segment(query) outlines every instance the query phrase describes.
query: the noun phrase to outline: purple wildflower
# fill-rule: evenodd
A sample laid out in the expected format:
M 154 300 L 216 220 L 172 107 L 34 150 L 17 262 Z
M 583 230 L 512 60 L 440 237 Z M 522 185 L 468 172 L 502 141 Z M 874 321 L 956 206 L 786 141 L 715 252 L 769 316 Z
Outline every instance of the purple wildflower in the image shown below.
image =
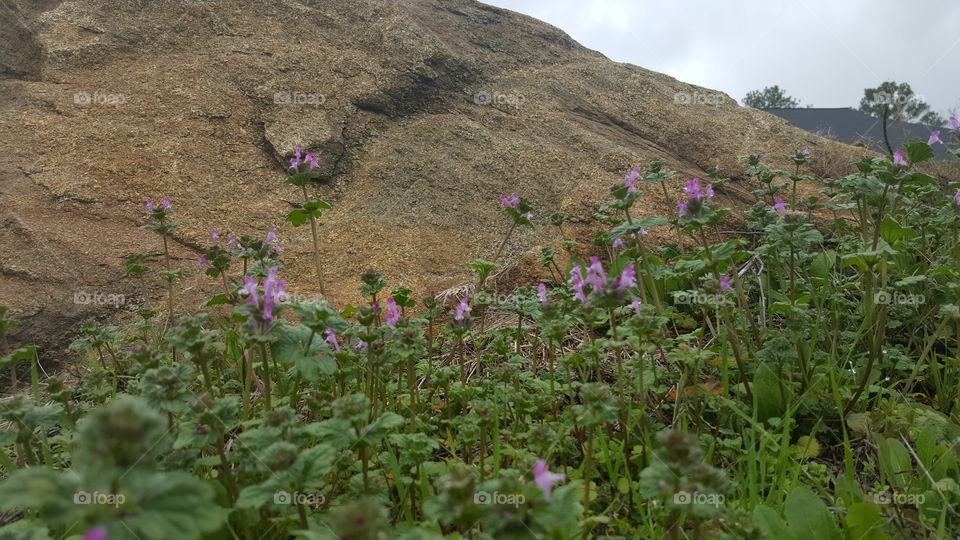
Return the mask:
M 538 460 L 533 468 L 534 480 L 535 484 L 543 491 L 544 500 L 550 501 L 551 495 L 554 484 L 565 479 L 566 475 L 553 473 L 549 471 L 545 460 Z
M 161 209 L 165 212 L 169 211 L 171 206 L 169 197 L 164 196 L 161 202 Z
M 593 256 L 590 260 L 591 264 L 587 267 L 585 278 L 583 270 L 578 264 L 574 263 L 570 273 L 570 289 L 575 293 L 574 298 L 583 303 L 588 301 L 585 286 L 590 285 L 592 292 L 596 292 L 602 295 L 610 295 L 621 296 L 628 288 L 637 286 L 636 275 L 633 265 L 628 265 L 618 277 L 608 278 L 599 259 Z
M 231 247 L 239 250 L 241 247 L 238 240 L 236 236 L 232 234 L 229 234 L 227 244 Z
M 465 297 L 460 300 L 460 303 L 456 306 L 455 311 L 454 320 L 458 322 L 463 322 L 467 319 L 469 311 L 471 313 L 471 309 L 469 306 L 469 299 Z
M 145 205 L 148 212 L 153 212 L 155 208 L 153 200 L 146 200 L 146 201 Z
M 364 341 L 362 340 L 358 340 L 354 347 L 355 351 L 359 352 L 363 349 L 367 348 L 368 344 Z
M 398 322 L 401 317 L 401 313 L 397 307 L 394 298 L 387 298 L 387 308 L 385 316 L 386 323 L 392 327 L 396 327 Z
M 607 279 L 603 266 L 600 260 L 595 257 L 591 257 L 590 260 L 591 264 L 587 268 L 587 276 L 585 281 L 595 289 L 601 289 L 605 286 Z
M 273 243 L 277 242 L 276 230 L 275 228 L 271 228 L 268 232 L 265 239 L 264 243 L 267 244 L 273 244 Z
M 802 155 L 804 156 L 808 156 L 810 153 L 809 147 L 804 147 L 801 152 Z
M 254 327 L 267 332 L 275 318 L 274 308 L 286 295 L 284 282 L 277 279 L 277 267 L 271 267 L 268 272 L 268 276 L 263 280 L 262 285 L 263 295 L 261 299 L 256 282 L 250 275 L 244 278 L 245 285 L 239 292 L 240 296 L 245 296 L 248 307 L 246 312 L 254 318 Z
M 637 287 L 636 276 L 633 265 L 629 265 L 623 270 L 622 274 L 614 279 L 614 286 L 617 293 L 622 294 L 628 287 Z
M 99 525 L 92 528 L 85 533 L 82 540 L 106 540 L 108 531 L 106 526 Z
M 704 205 L 712 203 L 714 192 L 711 184 L 707 183 L 705 189 L 700 187 L 700 178 L 693 178 L 685 183 L 684 192 L 687 198 L 683 200 L 678 201 L 679 215 L 682 216 L 696 217 Z
M 300 147 L 297 147 L 295 150 L 294 157 L 290 161 L 290 167 L 288 167 L 296 172 L 299 172 L 299 167 L 302 161 L 301 158 L 301 153 L 302 151 Z
M 956 208 L 958 213 L 960 213 L 960 189 L 958 189 L 955 195 L 955 202 Z
M 211 238 L 212 244 L 213 246 L 217 246 L 219 242 L 219 233 L 216 229 L 212 229 L 211 232 Z
M 939 137 L 941 130 L 937 130 L 932 132 L 928 140 L 928 145 L 932 145 L 938 143 L 943 144 Z
M 960 120 L 959 120 L 955 117 L 950 117 L 950 119 L 949 119 L 952 129 L 956 131 L 960 131 Z
M 510 207 L 515 209 L 519 209 L 519 203 L 520 203 L 518 195 L 512 192 L 510 197 L 500 196 L 499 199 L 502 207 Z
M 614 241 L 613 243 L 613 247 L 621 249 L 624 248 L 624 244 L 622 239 L 621 237 L 617 237 Z
M 631 306 L 634 310 L 637 316 L 641 316 L 641 302 L 638 298 L 634 297 L 630 304 Z
M 208 260 L 206 258 L 203 254 L 199 254 L 198 257 L 199 266 L 207 268 L 213 267 L 212 263 Z
M 733 291 L 733 288 L 730 283 L 733 277 L 726 275 L 721 278 L 720 282 L 720 286 L 721 290 L 726 291 Z
M 641 178 L 640 169 L 639 167 L 633 167 L 624 177 L 624 185 L 628 187 L 628 192 L 635 192 L 637 189 L 635 185 L 637 179 Z
M 325 341 L 333 348 L 335 352 L 340 352 L 340 347 L 337 340 L 336 334 L 330 329 L 326 329 L 324 332 L 326 336 Z
M 570 279 L 571 289 L 576 293 L 574 297 L 584 303 L 587 302 L 587 298 L 583 289 L 585 284 L 582 269 L 577 263 L 573 263 L 573 266 L 570 272 Z
M 544 308 L 548 306 L 548 301 L 547 290 L 545 284 L 541 282 L 538 286 L 538 297 L 541 303 Z
M 908 164 L 905 158 L 905 154 L 903 150 L 899 150 L 895 152 L 893 161 L 894 165 L 901 166 L 907 166 Z
M 775 200 L 775 204 L 771 208 L 771 210 L 775 211 L 782 216 L 786 214 L 787 212 L 784 202 L 782 198 L 776 197 Z

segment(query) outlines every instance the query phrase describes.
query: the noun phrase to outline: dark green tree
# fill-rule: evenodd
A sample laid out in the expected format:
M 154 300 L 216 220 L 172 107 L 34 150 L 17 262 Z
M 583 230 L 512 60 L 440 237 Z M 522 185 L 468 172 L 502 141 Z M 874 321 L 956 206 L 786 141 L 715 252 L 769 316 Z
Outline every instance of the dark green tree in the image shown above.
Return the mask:
M 775 84 L 774 86 L 766 87 L 762 90 L 755 90 L 748 92 L 743 100 L 743 105 L 755 108 L 795 108 L 799 107 L 799 101 L 791 96 L 787 95 L 785 91 Z
M 918 122 L 933 126 L 940 126 L 945 124 L 946 120 L 926 103 L 921 96 L 916 95 L 908 83 L 897 83 L 893 81 L 888 81 L 875 88 L 866 88 L 859 107 L 860 111 L 882 119 L 883 125 L 884 142 L 889 153 L 894 154 L 888 138 L 888 126 L 891 121 L 912 122 Z

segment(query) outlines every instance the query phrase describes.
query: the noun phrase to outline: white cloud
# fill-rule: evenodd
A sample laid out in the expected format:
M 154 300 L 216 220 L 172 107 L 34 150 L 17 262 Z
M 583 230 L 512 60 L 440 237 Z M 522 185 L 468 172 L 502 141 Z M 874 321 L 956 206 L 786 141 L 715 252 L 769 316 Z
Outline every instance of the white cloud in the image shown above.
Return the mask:
M 960 94 L 960 4 L 954 0 L 931 0 L 909 4 L 895 0 L 745 0 L 734 2 L 687 0 L 681 2 L 638 0 L 486 0 L 491 4 L 524 13 L 558 26 L 587 47 L 594 49 L 617 61 L 629 62 L 698 85 L 723 91 L 740 100 L 747 91 L 777 84 L 804 103 L 820 107 L 857 106 L 865 88 L 890 80 L 908 83 L 941 113 L 957 105 Z

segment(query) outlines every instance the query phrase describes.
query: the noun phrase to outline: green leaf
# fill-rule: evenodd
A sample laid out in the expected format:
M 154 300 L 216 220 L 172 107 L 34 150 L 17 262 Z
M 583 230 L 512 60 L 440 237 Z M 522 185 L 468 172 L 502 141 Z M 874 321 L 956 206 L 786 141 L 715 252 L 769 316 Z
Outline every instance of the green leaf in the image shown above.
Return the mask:
M 909 163 L 914 164 L 923 162 L 933 158 L 934 154 L 933 149 L 927 143 L 917 140 L 913 140 L 906 143 L 903 148 L 907 159 Z
M 318 380 L 321 375 L 330 375 L 336 371 L 337 365 L 335 360 L 326 348 L 324 337 L 318 333 L 315 333 L 309 350 L 306 349 L 312 330 L 303 326 L 284 325 L 276 327 L 275 332 L 280 337 L 271 346 L 271 351 L 277 361 L 294 367 L 304 380 L 310 382 Z
M 881 509 L 879 505 L 873 505 L 860 502 L 854 504 L 848 508 L 845 520 L 848 536 L 858 540 L 885 540 L 890 537 L 883 530 L 886 521 L 881 515 Z
M 218 305 L 230 304 L 230 298 L 224 293 L 219 293 L 210 298 L 204 305 L 206 307 Z
M 796 540 L 796 537 L 781 517 L 772 509 L 761 504 L 754 508 L 753 515 L 753 519 L 765 538 L 781 540 Z
M 841 540 L 843 537 L 836 523 L 835 517 L 829 510 L 824 502 L 805 486 L 794 488 L 787 496 L 784 511 L 787 519 L 798 540 Z
M 880 227 L 880 235 L 888 244 L 893 245 L 899 240 L 905 238 L 910 239 L 915 237 L 919 234 L 909 228 L 902 226 L 889 215 L 884 217 Z

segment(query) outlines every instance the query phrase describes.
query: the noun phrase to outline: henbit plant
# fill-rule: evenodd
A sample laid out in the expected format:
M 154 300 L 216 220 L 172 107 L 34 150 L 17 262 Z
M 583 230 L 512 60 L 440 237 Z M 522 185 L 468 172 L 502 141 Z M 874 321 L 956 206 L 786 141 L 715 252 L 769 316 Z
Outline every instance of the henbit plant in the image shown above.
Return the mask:
M 300 208 L 289 213 L 286 218 L 294 227 L 299 227 L 308 221 L 310 222 L 314 253 L 315 268 L 321 295 L 326 298 L 323 278 L 317 219 L 322 217 L 322 210 L 333 208 L 331 204 L 320 199 L 310 199 L 306 185 L 320 177 L 319 173 L 314 172 L 318 166 L 318 158 L 311 153 L 302 156 L 302 149 L 297 147 L 293 158 L 291 158 L 288 170 L 291 174 L 284 182 L 301 188 L 304 201 Z
M 489 282 L 497 263 L 477 259 L 466 263 L 477 273 L 476 290 L 445 307 L 433 291 L 416 303 L 409 288 L 390 289 L 383 275 L 370 269 L 359 276 L 363 304 L 336 309 L 327 302 L 292 302 L 281 279 L 284 253 L 273 229 L 265 237 L 211 234 L 212 246 L 199 255 L 200 269 L 223 290 L 161 332 L 146 309 L 137 322 L 117 327 L 86 320 L 72 349 L 87 357 L 70 379 L 40 377 L 32 345 L 12 354 L 32 363 L 30 392 L 0 402 L 0 510 L 17 512 L 0 537 L 44 538 L 74 534 L 92 538 L 529 538 L 623 537 L 634 538 L 952 538 L 960 534 L 960 460 L 957 455 L 960 334 L 960 184 L 945 192 L 934 178 L 917 171 L 941 136 L 911 142 L 892 158 L 862 159 L 849 177 L 824 179 L 799 175 L 807 156 L 798 151 L 793 174 L 768 168 L 757 155 L 745 159 L 745 175 L 757 178 L 756 201 L 744 214 L 749 238 L 720 239 L 716 226 L 729 211 L 718 206 L 713 193 L 723 182 L 719 166 L 686 183 L 675 218 L 635 214 L 643 183 L 661 183 L 672 174 L 661 161 L 627 174 L 595 216 L 603 228 L 593 249 L 565 237 L 559 213 L 549 219 L 569 260 L 562 265 L 548 252 L 551 279 L 496 295 Z M 501 251 L 517 225 L 534 226 L 522 198 L 512 195 L 502 203 L 514 222 L 497 249 Z M 690 239 L 686 247 L 653 245 L 653 230 L 667 226 Z M 824 185 L 816 197 L 801 198 L 799 183 Z M 776 177 L 793 180 L 795 196 L 783 197 Z
M 164 269 L 156 273 L 165 280 L 167 292 L 167 324 L 172 326 L 175 317 L 174 306 L 173 280 L 184 278 L 182 271 L 171 267 L 168 237 L 173 230 L 179 227 L 179 223 L 168 223 L 167 219 L 172 209 L 169 197 L 163 197 L 160 203 L 156 204 L 151 200 L 146 201 L 145 206 L 150 218 L 158 223 L 145 224 L 139 228 L 152 231 L 161 236 L 163 244 Z M 136 267 L 135 272 L 141 270 Z

